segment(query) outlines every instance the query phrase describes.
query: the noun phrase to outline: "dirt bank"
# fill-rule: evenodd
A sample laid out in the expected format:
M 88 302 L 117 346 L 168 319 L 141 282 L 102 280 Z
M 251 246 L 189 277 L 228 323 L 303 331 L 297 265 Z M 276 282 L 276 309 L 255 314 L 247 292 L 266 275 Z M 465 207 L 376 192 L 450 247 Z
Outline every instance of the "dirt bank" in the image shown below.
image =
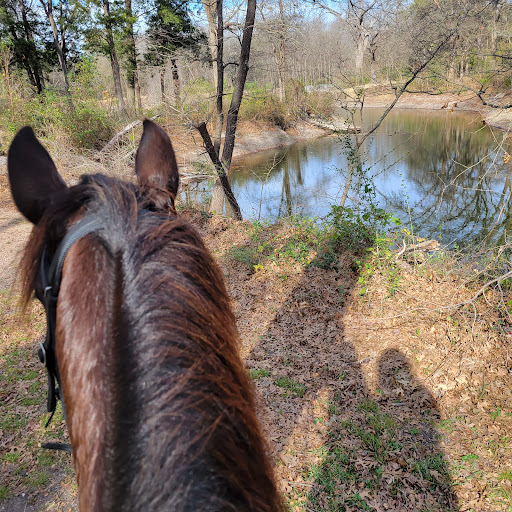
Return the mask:
M 78 155 L 76 150 L 66 148 L 54 141 L 42 139 L 43 144 L 48 148 L 53 157 L 60 172 L 68 183 L 74 183 L 82 173 L 102 172 L 128 178 L 132 173 L 135 150 L 131 145 L 116 148 L 98 163 L 94 155 Z M 276 126 L 271 126 L 259 123 L 245 121 L 238 124 L 235 147 L 233 155 L 233 162 L 243 155 L 280 147 L 291 145 L 299 141 L 317 138 L 329 134 L 330 130 L 324 129 L 306 121 L 299 121 L 286 131 Z M 212 165 L 204 149 L 200 137 L 193 129 L 177 124 L 164 122 L 163 126 L 171 138 L 180 167 L 180 171 L 187 181 L 187 176 L 203 172 L 205 165 Z M 7 157 L 0 157 L 0 198 L 8 199 L 7 188 Z
M 450 94 L 443 94 L 437 95 L 404 93 L 395 107 L 399 109 L 414 109 L 445 110 L 448 112 L 472 112 L 477 114 L 481 117 L 482 121 L 489 125 L 509 132 L 512 128 L 512 109 L 503 110 L 484 106 L 480 100 L 472 93 Z M 372 95 L 368 94 L 365 98 L 364 106 L 369 107 L 387 107 L 394 99 L 394 94 L 378 94 Z M 510 103 L 510 98 L 504 95 L 497 95 L 489 101 L 504 105 Z
M 291 128 L 284 130 L 278 127 L 255 122 L 243 121 L 238 125 L 233 156 L 234 164 L 238 158 L 248 154 L 291 145 L 299 141 L 317 138 L 329 134 L 331 130 L 323 129 L 306 121 L 296 122 Z M 196 171 L 206 164 L 212 165 L 202 146 L 201 141 L 197 134 L 187 130 L 178 130 L 173 126 L 166 126 L 176 152 L 180 160 L 182 172 L 188 173 Z

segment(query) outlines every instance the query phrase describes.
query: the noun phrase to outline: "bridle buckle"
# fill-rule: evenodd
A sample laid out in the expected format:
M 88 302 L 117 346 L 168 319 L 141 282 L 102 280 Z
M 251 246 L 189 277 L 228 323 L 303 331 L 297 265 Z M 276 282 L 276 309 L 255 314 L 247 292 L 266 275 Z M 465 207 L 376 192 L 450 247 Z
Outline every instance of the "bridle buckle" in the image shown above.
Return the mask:
M 42 342 L 40 340 L 39 342 L 40 348 L 38 351 L 38 356 L 42 364 L 46 367 L 46 351 L 44 346 Z
M 45 287 L 43 293 L 43 297 L 46 298 L 48 294 L 48 293 L 52 288 L 52 286 L 50 285 Z

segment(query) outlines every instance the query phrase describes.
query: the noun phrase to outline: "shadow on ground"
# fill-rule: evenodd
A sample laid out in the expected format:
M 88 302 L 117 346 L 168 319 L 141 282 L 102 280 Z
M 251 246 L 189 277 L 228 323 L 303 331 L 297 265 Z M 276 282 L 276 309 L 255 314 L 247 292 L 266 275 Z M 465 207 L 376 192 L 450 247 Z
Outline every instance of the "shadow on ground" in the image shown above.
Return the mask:
M 277 303 L 263 333 L 254 341 L 246 361 L 263 402 L 263 414 L 276 461 L 276 471 L 291 511 L 350 511 L 354 510 L 435 511 L 458 510 L 438 434 L 434 426 L 439 422 L 440 415 L 434 398 L 414 377 L 409 363 L 399 348 L 379 352 L 378 360 L 378 389 L 369 389 L 364 369 L 371 360 L 360 360 L 357 346 L 346 339 L 344 331 L 345 311 L 356 289 L 358 276 L 348 258 L 341 256 L 336 269 L 315 268 L 315 262 L 305 268 L 283 299 L 272 301 L 271 286 L 279 287 L 279 280 L 268 273 L 264 295 L 252 295 L 252 305 L 257 313 L 266 301 L 269 310 Z M 251 296 L 250 287 L 259 279 L 249 275 L 244 289 Z M 245 304 L 244 314 L 251 314 L 251 304 Z M 229 278 L 243 279 L 240 275 Z

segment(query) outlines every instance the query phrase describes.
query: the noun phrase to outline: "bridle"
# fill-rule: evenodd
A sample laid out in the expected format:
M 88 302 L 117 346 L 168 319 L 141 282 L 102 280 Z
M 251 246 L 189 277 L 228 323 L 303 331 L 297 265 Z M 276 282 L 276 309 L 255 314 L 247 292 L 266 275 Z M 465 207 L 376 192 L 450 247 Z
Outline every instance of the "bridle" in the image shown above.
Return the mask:
M 57 399 L 61 399 L 63 411 L 65 418 L 65 409 L 61 389 L 61 384 L 57 358 L 55 350 L 55 336 L 57 304 L 64 262 L 69 251 L 77 241 L 89 234 L 99 232 L 102 228 L 102 223 L 99 217 L 93 214 L 87 214 L 82 219 L 70 228 L 60 243 L 51 261 L 49 259 L 47 247 L 43 247 L 39 277 L 40 288 L 36 286 L 36 296 L 41 302 L 45 308 L 47 323 L 46 338 L 44 343 L 39 342 L 40 347 L 38 351 L 39 360 L 46 366 L 48 381 L 47 411 L 51 414 L 45 426 L 46 428 L 51 421 L 56 409 Z M 70 450 L 67 445 L 63 445 L 52 443 L 47 443 L 42 447 Z

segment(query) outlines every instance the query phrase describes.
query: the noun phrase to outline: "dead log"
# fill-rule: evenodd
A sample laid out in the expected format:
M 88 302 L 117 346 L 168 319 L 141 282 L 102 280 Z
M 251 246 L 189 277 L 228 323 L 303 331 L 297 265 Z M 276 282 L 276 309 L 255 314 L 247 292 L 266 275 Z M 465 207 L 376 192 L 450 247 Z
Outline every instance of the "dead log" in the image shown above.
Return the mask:
M 98 151 L 95 160 L 99 161 L 105 154 L 109 152 L 117 141 L 133 129 L 140 125 L 144 122 L 141 120 L 136 120 L 125 127 L 120 131 L 115 134 L 111 139 L 102 149 Z M 149 119 L 154 120 L 162 116 L 159 114 Z

